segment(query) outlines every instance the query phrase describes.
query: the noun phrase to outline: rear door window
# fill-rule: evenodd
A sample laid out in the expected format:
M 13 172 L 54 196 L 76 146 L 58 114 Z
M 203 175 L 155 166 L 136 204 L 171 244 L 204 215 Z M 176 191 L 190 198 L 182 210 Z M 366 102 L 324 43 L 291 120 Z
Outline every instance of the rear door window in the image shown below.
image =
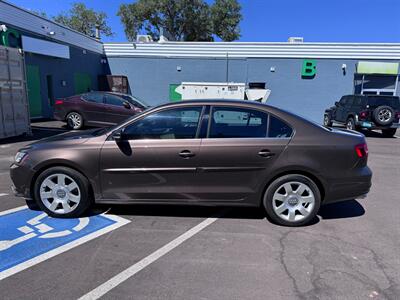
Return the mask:
M 292 136 L 293 130 L 289 125 L 277 118 L 271 115 L 270 114 L 270 119 L 268 133 L 268 137 L 273 138 L 288 138 Z
M 97 103 L 102 104 L 104 103 L 104 94 L 100 93 L 88 93 L 83 96 L 83 99 L 89 102 Z
M 211 112 L 209 138 L 262 138 L 267 136 L 268 114 L 257 110 L 243 108 L 229 107 L 213 107 Z
M 120 106 L 124 106 L 123 104 L 124 100 L 123 99 L 113 95 L 107 94 L 105 96 L 105 103 L 109 105 Z

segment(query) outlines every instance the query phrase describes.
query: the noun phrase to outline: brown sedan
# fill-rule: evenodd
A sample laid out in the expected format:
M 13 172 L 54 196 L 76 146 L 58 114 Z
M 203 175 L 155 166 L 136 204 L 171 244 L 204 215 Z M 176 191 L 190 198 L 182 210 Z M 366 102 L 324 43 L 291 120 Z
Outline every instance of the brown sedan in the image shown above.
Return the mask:
M 164 105 L 150 109 L 114 127 L 80 132 L 70 132 L 37 142 L 19 151 L 10 170 L 16 195 L 35 199 L 39 206 L 51 216 L 60 217 L 79 217 L 93 203 L 156 203 L 246 206 L 262 206 L 273 221 L 282 225 L 295 226 L 302 225 L 314 218 L 322 204 L 355 198 L 365 195 L 370 190 L 372 173 L 367 165 L 368 151 L 364 136 L 352 131 L 329 129 L 310 122 L 298 116 L 267 105 L 245 101 L 188 101 Z

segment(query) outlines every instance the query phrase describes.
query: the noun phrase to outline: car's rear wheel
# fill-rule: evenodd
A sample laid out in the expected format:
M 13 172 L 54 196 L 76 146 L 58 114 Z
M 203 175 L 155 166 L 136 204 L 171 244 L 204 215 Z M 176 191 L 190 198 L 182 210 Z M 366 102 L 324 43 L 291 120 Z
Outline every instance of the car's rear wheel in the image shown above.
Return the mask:
M 347 119 L 346 124 L 346 129 L 351 130 L 356 130 L 356 127 L 354 119 L 351 117 Z
M 40 174 L 37 178 L 34 184 L 34 193 L 35 199 L 39 207 L 49 215 L 53 217 L 79 217 L 87 210 L 91 203 L 91 196 L 89 190 L 89 183 L 85 176 L 75 170 L 65 167 L 51 167 Z
M 68 128 L 75 130 L 78 130 L 83 128 L 84 122 L 82 115 L 77 112 L 71 112 L 67 115 L 66 119 Z
M 268 215 L 272 221 L 278 224 L 286 226 L 301 226 L 306 224 L 315 218 L 320 206 L 321 200 L 320 192 L 316 184 L 309 178 L 305 176 L 296 174 L 289 174 L 278 178 L 271 183 L 265 192 L 263 200 L 264 207 Z
M 332 125 L 332 121 L 329 115 L 327 114 L 324 115 L 324 119 L 323 122 L 324 126 L 331 127 Z
M 393 137 L 395 134 L 397 129 L 395 128 L 391 128 L 389 129 L 382 129 L 382 132 L 383 136 L 388 137 Z

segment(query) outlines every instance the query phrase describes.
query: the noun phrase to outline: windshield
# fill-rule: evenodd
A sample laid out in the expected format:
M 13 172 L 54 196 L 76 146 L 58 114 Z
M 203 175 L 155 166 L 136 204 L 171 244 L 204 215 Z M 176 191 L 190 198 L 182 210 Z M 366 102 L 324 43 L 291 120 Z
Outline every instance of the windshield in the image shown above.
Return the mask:
M 148 104 L 143 100 L 135 96 L 127 95 L 120 95 L 123 99 L 129 101 L 131 104 L 136 105 L 138 104 L 143 107 L 140 108 L 146 108 L 151 106 Z

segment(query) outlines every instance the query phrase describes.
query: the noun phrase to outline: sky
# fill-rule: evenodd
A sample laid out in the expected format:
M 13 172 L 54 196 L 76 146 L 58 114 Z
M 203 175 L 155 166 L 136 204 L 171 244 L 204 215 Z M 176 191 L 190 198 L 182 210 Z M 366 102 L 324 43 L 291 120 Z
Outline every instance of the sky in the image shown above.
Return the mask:
M 377 42 L 400 43 L 400 0 L 239 0 L 242 7 L 241 37 L 238 41 L 273 42 L 285 42 L 291 36 L 302 36 L 306 42 Z M 113 37 L 102 37 L 102 41 L 113 42 L 122 42 L 126 40 L 122 23 L 116 14 L 121 3 L 135 2 L 120 0 L 76 0 L 85 3 L 88 7 L 107 13 L 109 25 L 115 33 Z M 18 6 L 35 11 L 43 11 L 52 17 L 62 11 L 67 11 L 74 1 L 66 0 L 8 0 Z M 209 4 L 214 0 L 207 0 Z

